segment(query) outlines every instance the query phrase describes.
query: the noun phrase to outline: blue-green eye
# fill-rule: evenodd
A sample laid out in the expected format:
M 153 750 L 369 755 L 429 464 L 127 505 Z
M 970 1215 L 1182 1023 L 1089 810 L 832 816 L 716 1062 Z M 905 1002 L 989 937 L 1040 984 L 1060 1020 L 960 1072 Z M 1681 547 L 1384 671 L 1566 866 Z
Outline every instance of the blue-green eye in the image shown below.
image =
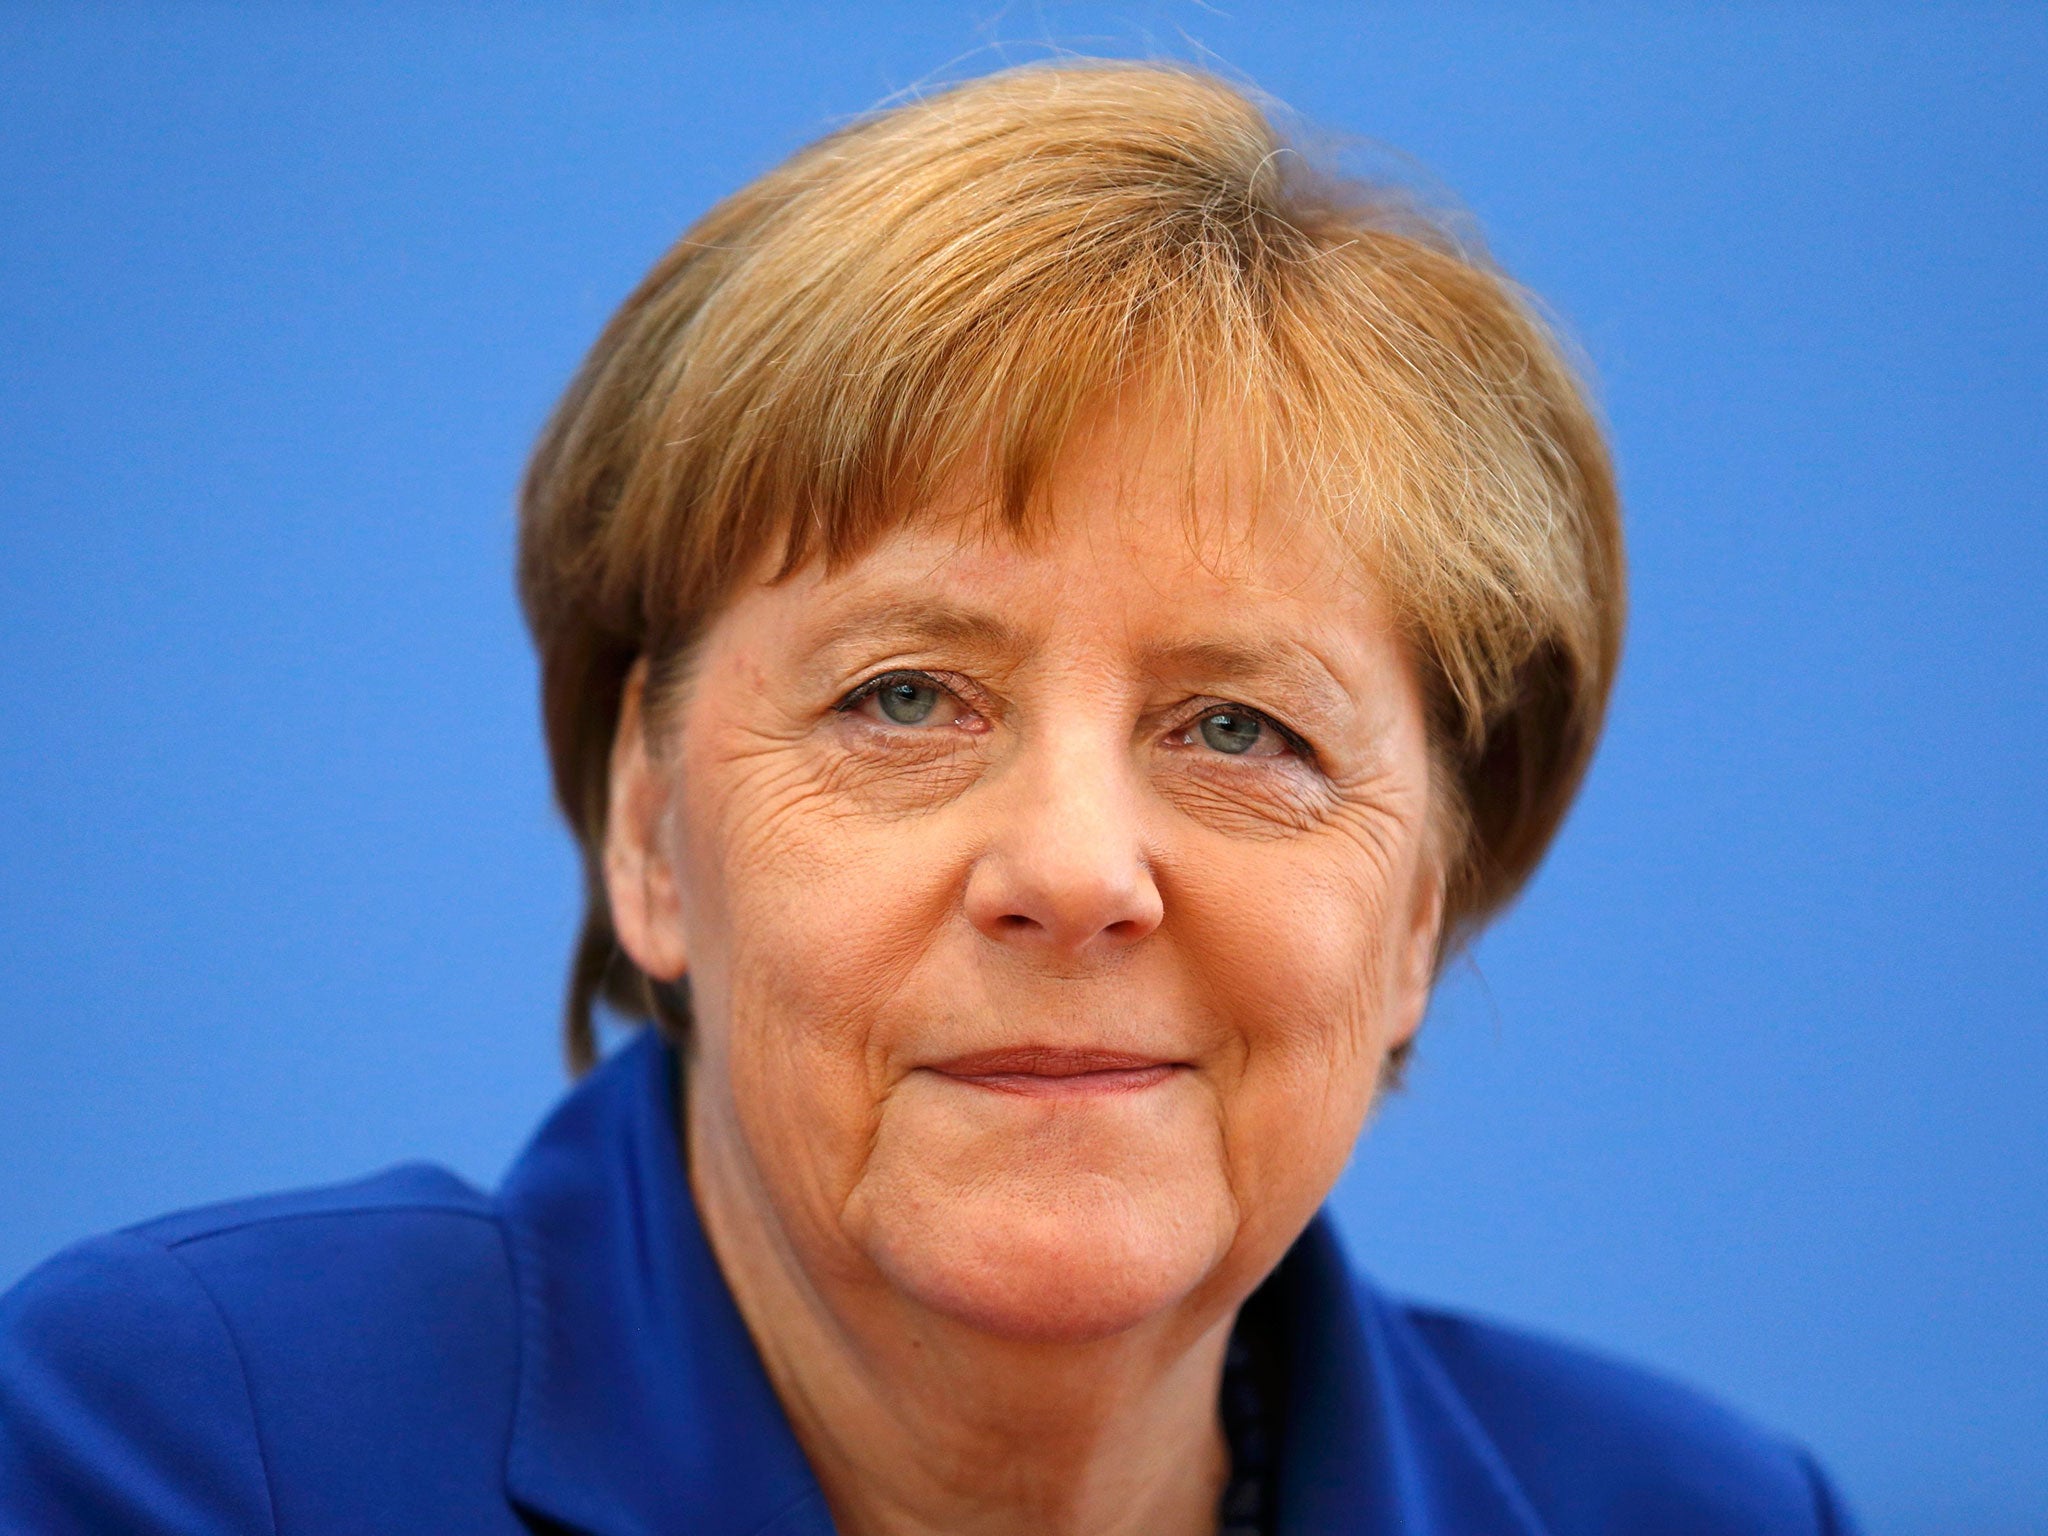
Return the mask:
M 881 713 L 896 724 L 917 725 L 925 722 L 938 705 L 941 695 L 937 687 L 907 676 L 885 681 L 875 690 L 874 697 Z
M 944 726 L 970 726 L 975 723 L 971 712 L 964 708 L 956 694 L 944 683 L 917 670 L 886 673 L 863 684 L 837 706 L 842 713 L 855 712 L 881 725 L 933 729 Z
M 1241 711 L 1218 711 L 1203 718 L 1199 723 L 1199 732 L 1205 744 L 1217 751 L 1233 755 L 1245 755 L 1258 746 L 1267 726 L 1259 716 Z

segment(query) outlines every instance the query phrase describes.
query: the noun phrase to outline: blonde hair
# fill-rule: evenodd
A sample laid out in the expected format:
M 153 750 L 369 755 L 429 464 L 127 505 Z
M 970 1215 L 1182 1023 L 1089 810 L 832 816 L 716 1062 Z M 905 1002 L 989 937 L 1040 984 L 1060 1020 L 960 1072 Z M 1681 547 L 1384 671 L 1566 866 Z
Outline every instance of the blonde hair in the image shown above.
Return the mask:
M 1595 744 L 1621 646 L 1624 576 L 1616 490 L 1601 433 L 1559 344 L 1518 290 L 1438 221 L 1389 190 L 1315 169 L 1242 92 L 1182 67 L 1065 62 L 998 73 L 886 111 L 819 141 L 712 209 L 661 259 L 604 330 L 540 438 L 521 495 L 520 591 L 540 655 L 545 724 L 559 801 L 583 849 L 587 908 L 566 999 L 567 1055 L 578 1070 L 594 1059 L 594 1003 L 684 1028 L 687 1006 L 639 973 L 615 942 L 601 875 L 610 752 L 627 672 L 645 656 L 657 689 L 741 578 L 773 559 L 781 572 L 853 556 L 967 474 L 982 477 L 991 516 L 1020 534 L 1035 515 L 1043 476 L 1092 407 L 1128 386 L 1168 392 L 1184 407 L 1192 447 L 1206 418 L 1250 442 L 1259 480 L 1284 479 L 1293 502 L 1332 517 L 1400 615 L 1424 673 L 1454 843 L 1447 864 L 1445 954 L 1509 901 L 1535 867 L 1568 808 Z

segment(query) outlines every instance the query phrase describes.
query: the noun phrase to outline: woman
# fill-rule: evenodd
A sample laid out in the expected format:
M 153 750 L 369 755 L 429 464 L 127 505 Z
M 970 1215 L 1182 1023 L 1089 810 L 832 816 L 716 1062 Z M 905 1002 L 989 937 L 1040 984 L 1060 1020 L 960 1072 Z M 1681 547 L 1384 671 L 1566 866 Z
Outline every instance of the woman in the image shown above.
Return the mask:
M 1392 1304 L 1350 1273 L 1319 1207 L 1415 1033 L 1442 959 L 1515 894 L 1556 831 L 1593 748 L 1619 650 L 1623 588 L 1617 506 L 1601 437 L 1555 344 L 1504 280 L 1411 208 L 1305 168 L 1243 96 L 1197 73 L 1075 64 L 996 75 L 829 137 L 712 212 L 659 264 L 608 327 L 543 437 L 524 492 L 521 566 L 559 795 L 586 858 L 588 906 L 567 1005 L 571 1064 L 589 1072 L 492 1196 L 430 1168 L 175 1217 L 73 1249 L 23 1282 L 0 1319 L 0 1525 L 30 1531 L 1132 1532 L 1787 1533 L 1845 1529 L 1825 1480 L 1799 1451 L 1650 1376 L 1471 1320 Z M 592 1016 L 600 1001 L 653 1027 L 598 1066 Z

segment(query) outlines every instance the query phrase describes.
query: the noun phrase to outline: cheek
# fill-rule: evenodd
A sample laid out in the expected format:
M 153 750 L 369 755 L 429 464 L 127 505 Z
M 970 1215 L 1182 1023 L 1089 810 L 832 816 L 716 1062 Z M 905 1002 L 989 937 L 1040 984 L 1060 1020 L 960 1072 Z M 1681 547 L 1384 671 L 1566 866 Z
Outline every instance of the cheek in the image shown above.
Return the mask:
M 845 814 L 843 799 L 821 782 L 798 746 L 715 752 L 711 743 L 682 764 L 685 784 L 677 854 L 681 906 L 691 955 L 696 1071 L 731 1105 L 752 1157 L 771 1172 L 770 1189 L 802 1190 L 813 1206 L 837 1208 L 855 1181 L 890 1077 L 892 1002 L 943 932 L 957 896 L 951 858 L 934 819 L 881 820 Z
M 690 947 L 693 984 L 721 995 L 796 987 L 808 1002 L 820 986 L 830 993 L 866 990 L 890 961 L 890 949 L 866 941 L 911 919 L 920 904 L 916 882 L 931 861 L 914 846 L 922 830 L 914 823 L 883 825 L 846 813 L 843 798 L 815 767 L 802 744 L 748 742 L 705 740 L 681 762 L 677 849 L 680 904 Z
M 1237 848 L 1229 862 L 1220 857 L 1194 865 L 1180 892 L 1186 948 L 1200 972 L 1200 985 L 1241 1056 L 1221 1087 L 1231 1178 L 1260 1230 L 1246 1235 L 1255 1244 L 1270 1232 L 1290 1236 L 1322 1200 L 1348 1158 L 1375 1095 L 1388 1045 L 1400 1023 L 1389 993 L 1401 861 L 1373 857 L 1339 832 L 1277 845 Z

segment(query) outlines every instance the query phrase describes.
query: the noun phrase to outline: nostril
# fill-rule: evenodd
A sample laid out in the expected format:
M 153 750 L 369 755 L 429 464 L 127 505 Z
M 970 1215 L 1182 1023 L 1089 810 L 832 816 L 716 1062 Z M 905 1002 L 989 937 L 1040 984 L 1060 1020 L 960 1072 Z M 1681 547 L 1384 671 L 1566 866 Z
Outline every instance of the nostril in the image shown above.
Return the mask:
M 1015 931 L 1032 928 L 1038 926 L 1034 920 L 1022 914 L 1011 913 L 1002 915 L 997 921 L 1000 927 L 1006 930 Z

